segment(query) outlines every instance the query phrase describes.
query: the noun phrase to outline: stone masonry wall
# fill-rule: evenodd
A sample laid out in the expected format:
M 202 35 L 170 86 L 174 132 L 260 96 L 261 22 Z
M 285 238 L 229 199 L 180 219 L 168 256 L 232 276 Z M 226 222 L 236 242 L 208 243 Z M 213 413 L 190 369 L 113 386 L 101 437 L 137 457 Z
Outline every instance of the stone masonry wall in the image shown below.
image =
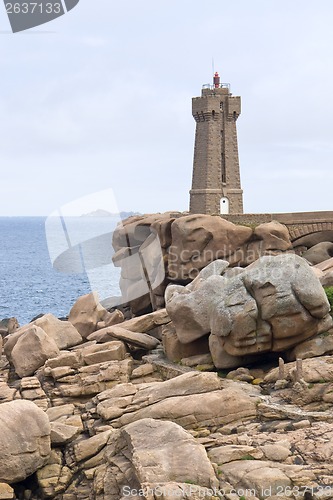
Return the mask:
M 194 98 L 192 102 L 192 113 L 197 125 L 196 130 L 193 170 L 192 190 L 190 192 L 190 213 L 220 214 L 220 201 L 222 197 L 228 197 L 230 213 L 243 213 L 242 193 L 240 181 L 236 121 L 240 113 L 240 97 L 230 96 L 228 88 L 221 88 L 213 90 L 203 89 L 201 97 Z

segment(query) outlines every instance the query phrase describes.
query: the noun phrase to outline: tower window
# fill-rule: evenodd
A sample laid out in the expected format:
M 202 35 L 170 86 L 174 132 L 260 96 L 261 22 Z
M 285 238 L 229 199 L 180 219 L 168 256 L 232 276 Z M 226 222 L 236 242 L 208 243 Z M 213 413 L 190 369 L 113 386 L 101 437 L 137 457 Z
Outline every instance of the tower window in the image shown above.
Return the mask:
M 226 177 L 225 160 L 224 155 L 225 154 L 221 153 L 221 180 L 224 185 L 226 182 Z
M 223 107 L 223 103 L 221 100 L 220 105 L 220 110 L 223 111 L 224 105 Z
M 237 114 L 235 110 L 233 113 L 233 117 L 236 122 L 237 116 Z
M 212 113 L 212 117 L 214 120 L 215 116 L 215 110 L 213 110 Z

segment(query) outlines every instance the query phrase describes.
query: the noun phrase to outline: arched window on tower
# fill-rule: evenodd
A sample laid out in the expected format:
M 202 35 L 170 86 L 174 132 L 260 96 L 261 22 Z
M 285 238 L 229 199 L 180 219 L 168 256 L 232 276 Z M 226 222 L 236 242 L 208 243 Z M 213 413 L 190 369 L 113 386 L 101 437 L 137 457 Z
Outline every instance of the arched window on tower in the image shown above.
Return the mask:
M 235 122 L 237 119 L 237 114 L 235 110 L 233 113 L 233 118 Z

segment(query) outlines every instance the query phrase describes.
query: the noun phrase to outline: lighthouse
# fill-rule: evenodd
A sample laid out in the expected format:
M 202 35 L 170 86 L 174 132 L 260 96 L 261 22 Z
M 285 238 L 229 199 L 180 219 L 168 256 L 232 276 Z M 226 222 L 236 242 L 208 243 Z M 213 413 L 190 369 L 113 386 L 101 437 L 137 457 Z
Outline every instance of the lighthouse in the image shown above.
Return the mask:
M 196 123 L 196 129 L 193 168 L 192 187 L 190 194 L 190 212 L 202 214 L 243 214 L 243 192 L 241 187 L 238 148 L 236 122 L 241 112 L 241 97 L 230 94 L 230 84 L 221 83 L 219 74 L 216 72 L 213 77 L 213 84 L 203 85 L 201 96 L 192 99 L 192 114 Z

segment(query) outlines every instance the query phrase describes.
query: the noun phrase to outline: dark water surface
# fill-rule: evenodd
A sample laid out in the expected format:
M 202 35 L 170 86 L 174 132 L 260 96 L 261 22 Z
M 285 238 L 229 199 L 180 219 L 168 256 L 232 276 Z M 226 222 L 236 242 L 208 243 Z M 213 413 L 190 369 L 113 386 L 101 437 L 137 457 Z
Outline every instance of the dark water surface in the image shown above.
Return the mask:
M 37 314 L 50 312 L 57 316 L 64 316 L 68 314 L 71 307 L 79 296 L 91 292 L 91 286 L 86 273 L 74 274 L 59 272 L 53 269 L 49 255 L 45 231 L 45 217 L 0 217 L 0 319 L 7 317 L 15 316 L 21 324 L 27 323 Z M 113 285 L 116 291 L 119 275 L 115 270 L 112 275 Z

